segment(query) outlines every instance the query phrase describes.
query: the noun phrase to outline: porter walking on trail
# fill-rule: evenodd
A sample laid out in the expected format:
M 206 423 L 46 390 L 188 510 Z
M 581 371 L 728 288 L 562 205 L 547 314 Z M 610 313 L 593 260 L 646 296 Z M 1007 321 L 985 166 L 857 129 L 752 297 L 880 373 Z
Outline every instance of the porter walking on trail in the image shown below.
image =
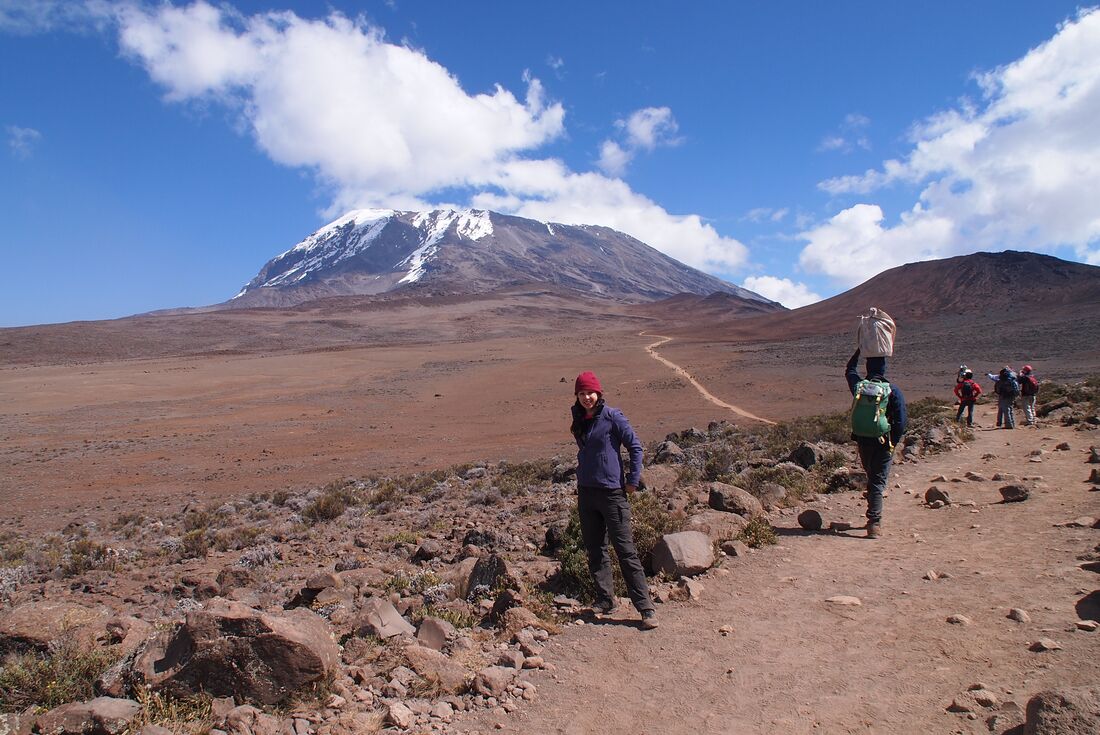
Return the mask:
M 885 379 L 886 360 L 882 357 L 867 358 L 867 378 L 861 380 L 857 369 L 860 352 L 858 348 L 847 363 L 845 376 L 854 398 L 852 413 L 852 436 L 857 442 L 861 463 L 868 477 L 867 492 L 867 538 L 877 538 L 881 535 L 883 498 L 892 461 L 894 447 L 901 439 L 907 428 L 907 409 L 905 399 L 899 388 Z
M 609 540 L 614 546 L 631 600 L 642 616 L 642 628 L 647 629 L 657 628 L 655 611 L 642 565 L 632 536 L 628 495 L 635 493 L 641 479 L 643 447 L 623 413 L 605 404 L 601 384 L 593 372 L 583 372 L 576 378 L 571 430 L 578 446 L 578 464 L 577 473 L 579 518 L 590 571 L 596 586 L 595 611 L 606 614 L 614 610 L 616 605 L 608 546 Z M 620 449 L 625 445 L 629 454 L 630 462 L 629 474 L 624 467 Z

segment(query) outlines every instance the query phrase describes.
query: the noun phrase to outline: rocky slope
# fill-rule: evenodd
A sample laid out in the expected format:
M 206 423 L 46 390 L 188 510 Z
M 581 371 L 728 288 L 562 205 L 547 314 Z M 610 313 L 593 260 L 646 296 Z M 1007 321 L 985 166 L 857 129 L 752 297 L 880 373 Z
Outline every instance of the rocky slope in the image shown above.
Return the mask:
M 936 323 L 939 328 L 974 331 L 995 324 L 1094 321 L 1100 318 L 1100 267 L 1071 262 L 1040 254 L 1007 251 L 999 253 L 982 253 L 908 264 L 890 269 L 839 295 L 792 311 L 743 319 L 738 314 L 724 319 L 721 311 L 714 311 L 706 329 L 696 328 L 695 333 L 712 335 L 717 331 L 754 338 L 769 336 L 780 339 L 806 336 L 849 333 L 854 329 L 855 317 L 871 305 L 886 310 L 903 328 L 916 323 Z M 681 318 L 690 332 L 696 303 L 674 300 L 646 307 L 654 310 L 667 303 L 666 315 Z

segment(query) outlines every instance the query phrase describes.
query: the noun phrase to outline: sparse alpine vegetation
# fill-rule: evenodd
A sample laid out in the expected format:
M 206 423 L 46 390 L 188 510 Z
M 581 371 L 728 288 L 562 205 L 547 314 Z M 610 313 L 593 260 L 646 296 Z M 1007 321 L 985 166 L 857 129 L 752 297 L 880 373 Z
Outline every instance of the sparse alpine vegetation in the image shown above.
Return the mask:
M 212 714 L 208 696 L 219 696 L 219 681 L 208 680 L 202 696 L 187 684 L 186 671 L 146 666 L 148 652 L 183 635 L 210 650 L 235 650 L 240 659 L 221 661 L 217 670 L 262 670 L 265 646 L 249 644 L 251 632 L 293 627 L 315 656 L 291 694 L 266 694 L 261 683 L 247 699 L 277 723 L 302 696 L 315 711 L 332 711 L 330 728 L 362 715 L 377 724 L 404 716 L 389 703 L 421 695 L 440 705 L 457 696 L 466 708 L 524 699 L 521 667 L 539 667 L 542 645 L 559 622 L 580 614 L 572 600 L 591 601 L 591 582 L 575 510 L 573 466 L 569 459 L 549 458 L 517 462 L 483 462 L 403 476 L 346 478 L 305 490 L 276 490 L 154 517 L 129 512 L 100 527 L 90 521 L 40 538 L 0 535 L 0 708 L 13 714 L 106 694 L 135 698 L 140 713 L 130 724 L 167 723 L 178 731 L 222 726 L 225 716 Z M 863 489 L 844 478 L 858 469 L 844 413 L 801 419 L 756 431 L 720 422 L 672 434 L 648 447 L 644 489 L 632 497 L 632 527 L 643 562 L 665 534 L 703 527 L 717 547 L 734 538 L 755 549 L 776 543 L 775 517 L 828 491 Z M 967 439 L 948 403 L 925 399 L 911 403 L 912 427 L 898 451 L 910 458 L 950 448 Z M 1045 420 L 1085 426 L 1095 425 L 1100 382 L 1088 381 L 1071 386 L 1043 385 L 1039 406 Z M 743 516 L 708 506 L 709 487 L 716 482 L 737 487 L 757 499 L 764 511 Z M 34 614 L 36 638 L 15 637 L 13 619 Z M 342 699 L 342 706 L 323 708 L 316 697 Z M 653 587 L 668 592 L 675 583 L 656 576 Z M 724 529 L 692 525 L 699 519 L 729 524 Z M 397 642 L 406 638 L 424 650 L 412 651 Z

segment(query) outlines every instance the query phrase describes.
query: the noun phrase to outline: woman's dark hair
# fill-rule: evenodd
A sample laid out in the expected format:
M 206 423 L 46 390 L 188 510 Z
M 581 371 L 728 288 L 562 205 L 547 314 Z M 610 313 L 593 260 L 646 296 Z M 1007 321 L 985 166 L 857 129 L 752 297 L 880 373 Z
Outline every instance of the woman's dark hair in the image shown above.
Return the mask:
M 573 420 L 570 428 L 571 432 L 574 436 L 580 436 L 583 431 L 586 424 L 589 420 L 585 418 L 585 410 L 577 399 L 574 404 L 572 412 Z M 604 404 L 604 400 L 601 395 L 594 406 L 594 414 L 599 413 Z

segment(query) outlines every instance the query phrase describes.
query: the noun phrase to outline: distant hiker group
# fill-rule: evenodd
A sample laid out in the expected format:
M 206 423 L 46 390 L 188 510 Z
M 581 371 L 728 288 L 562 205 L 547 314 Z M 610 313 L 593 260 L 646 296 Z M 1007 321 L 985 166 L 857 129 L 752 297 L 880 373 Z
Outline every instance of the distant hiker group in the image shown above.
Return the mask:
M 1035 405 L 1039 389 L 1039 382 L 1031 365 L 1024 365 L 1018 375 L 1010 366 L 1006 365 L 997 373 L 986 373 L 987 377 L 993 382 L 993 394 L 997 396 L 997 413 L 996 424 L 997 428 L 1014 429 L 1016 425 L 1015 407 L 1018 399 L 1023 407 L 1026 425 L 1036 425 Z M 959 366 L 954 393 L 960 405 L 955 420 L 961 422 L 965 410 L 967 414 L 967 426 L 973 426 L 973 415 L 974 405 L 983 392 L 980 386 L 973 378 L 973 371 L 964 364 Z

